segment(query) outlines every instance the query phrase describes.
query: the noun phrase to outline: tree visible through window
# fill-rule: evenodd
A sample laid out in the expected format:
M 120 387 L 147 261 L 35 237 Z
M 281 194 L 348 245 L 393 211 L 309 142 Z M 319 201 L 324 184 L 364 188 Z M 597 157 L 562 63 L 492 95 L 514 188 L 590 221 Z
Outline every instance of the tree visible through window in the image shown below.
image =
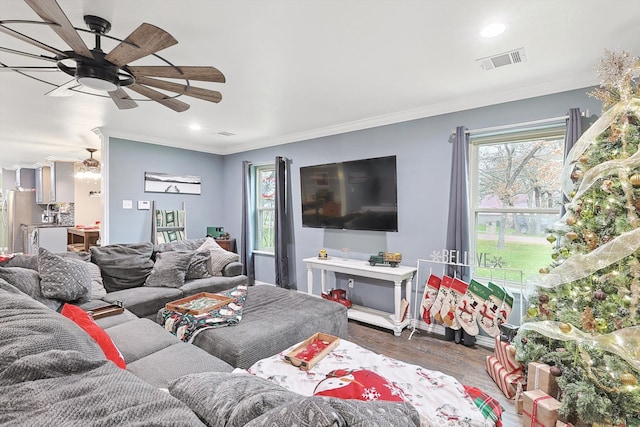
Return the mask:
M 506 279 L 518 281 L 538 272 L 539 268 L 549 263 L 553 248 L 546 239 L 548 234 L 544 231 L 559 219 L 562 199 L 560 179 L 563 163 L 565 125 L 561 124 L 538 129 L 530 129 L 499 134 L 478 136 L 471 135 L 472 189 L 472 246 L 475 245 L 475 276 L 491 278 L 495 276 L 495 269 L 514 270 L 513 274 L 507 274 Z M 522 270 L 522 278 L 518 272 Z
M 275 201 L 275 169 L 272 164 L 267 166 L 261 166 L 256 168 L 256 238 L 256 249 L 260 250 L 273 252 L 274 248 L 274 223 Z

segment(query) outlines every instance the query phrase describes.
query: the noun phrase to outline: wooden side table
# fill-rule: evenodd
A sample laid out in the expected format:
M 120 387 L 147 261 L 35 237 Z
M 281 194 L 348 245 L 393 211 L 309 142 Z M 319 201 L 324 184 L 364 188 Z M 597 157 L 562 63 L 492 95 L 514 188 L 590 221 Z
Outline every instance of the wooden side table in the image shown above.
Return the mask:
M 231 238 L 229 239 L 214 239 L 219 246 L 228 251 L 237 253 L 236 240 L 235 238 Z

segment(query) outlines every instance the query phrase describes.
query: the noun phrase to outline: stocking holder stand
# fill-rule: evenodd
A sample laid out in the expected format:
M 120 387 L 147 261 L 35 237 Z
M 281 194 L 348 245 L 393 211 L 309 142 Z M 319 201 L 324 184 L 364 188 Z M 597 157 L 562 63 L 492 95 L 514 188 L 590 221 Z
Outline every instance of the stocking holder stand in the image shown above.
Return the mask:
M 479 282 L 489 281 L 496 282 L 510 289 L 517 289 L 519 296 L 519 319 L 523 318 L 524 296 L 524 274 L 522 270 L 505 268 L 498 266 L 476 265 L 468 264 L 466 259 L 436 256 L 433 260 L 421 259 L 417 259 L 416 288 L 414 296 L 413 315 L 411 322 L 412 331 L 408 338 L 409 341 L 417 330 L 421 319 L 420 310 L 422 303 L 422 295 L 426 286 L 426 281 L 431 274 L 435 274 L 440 276 L 448 274 L 462 278 L 464 271 L 470 272 L 470 276 L 475 278 L 474 273 L 477 270 L 486 271 L 489 276 L 477 277 Z M 441 326 L 432 324 L 426 330 L 434 331 Z M 419 286 L 422 282 L 423 286 Z

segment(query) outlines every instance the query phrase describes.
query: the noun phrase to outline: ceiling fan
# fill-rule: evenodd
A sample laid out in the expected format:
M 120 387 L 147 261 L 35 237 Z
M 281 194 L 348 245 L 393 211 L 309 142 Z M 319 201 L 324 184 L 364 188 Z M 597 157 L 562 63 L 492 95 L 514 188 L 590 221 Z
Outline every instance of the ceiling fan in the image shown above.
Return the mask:
M 189 80 L 224 83 L 226 78 L 217 68 L 209 66 L 175 66 L 155 53 L 178 43 L 169 33 L 148 23 L 143 23 L 123 40 L 107 35 L 111 27 L 110 22 L 98 16 L 88 15 L 84 16 L 84 20 L 89 30 L 74 27 L 55 0 L 24 0 L 27 5 L 45 21 L 0 20 L 0 31 L 53 54 L 55 56 L 37 55 L 8 48 L 0 47 L 0 51 L 52 62 L 57 65 L 49 67 L 28 67 L 10 66 L 0 63 L 0 68 L 15 70 L 29 77 L 24 71 L 31 69 L 48 69 L 59 70 L 73 77 L 72 81 L 58 87 L 64 89 L 79 85 L 107 93 L 119 109 L 135 108 L 139 105 L 127 93 L 123 87 L 178 112 L 186 111 L 190 105 L 175 98 L 185 95 L 216 103 L 220 102 L 222 98 L 220 92 L 191 86 Z M 60 50 L 28 36 L 11 28 L 12 23 L 48 25 L 72 50 Z M 131 66 L 132 62 L 151 55 L 159 59 L 168 65 L 154 66 Z M 101 39 L 104 37 L 120 42 L 107 54 L 101 48 Z M 79 31 L 95 35 L 95 47 L 91 50 L 80 36 Z M 185 84 L 162 80 L 158 78 L 177 79 L 185 80 Z M 174 93 L 171 97 L 150 87 Z

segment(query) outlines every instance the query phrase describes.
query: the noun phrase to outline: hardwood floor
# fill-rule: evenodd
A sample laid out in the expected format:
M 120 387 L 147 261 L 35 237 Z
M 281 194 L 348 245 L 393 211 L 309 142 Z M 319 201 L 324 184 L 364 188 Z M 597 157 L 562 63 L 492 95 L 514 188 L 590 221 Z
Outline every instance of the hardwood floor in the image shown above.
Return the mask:
M 441 371 L 454 377 L 463 384 L 479 388 L 499 401 L 504 408 L 503 417 L 503 427 L 511 427 L 522 426 L 522 416 L 516 413 L 514 402 L 507 399 L 487 373 L 485 367 L 486 356 L 493 354 L 493 350 L 479 346 L 468 347 L 449 341 L 445 341 L 443 337 L 421 330 L 416 331 L 409 341 L 411 329 L 405 328 L 400 337 L 396 337 L 391 331 L 363 324 L 350 319 L 348 327 L 348 340 L 368 349 L 405 362 L 421 366 L 428 369 Z

